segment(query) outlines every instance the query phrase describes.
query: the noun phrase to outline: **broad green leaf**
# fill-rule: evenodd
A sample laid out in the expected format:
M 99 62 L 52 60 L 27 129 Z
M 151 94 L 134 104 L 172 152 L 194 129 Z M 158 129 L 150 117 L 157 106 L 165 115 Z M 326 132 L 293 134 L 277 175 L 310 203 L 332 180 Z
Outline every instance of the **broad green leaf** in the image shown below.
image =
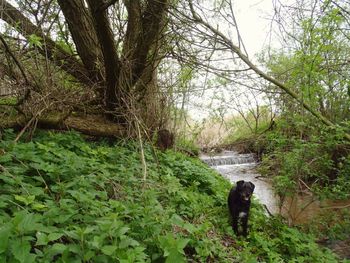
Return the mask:
M 79 254 L 81 253 L 81 246 L 77 244 L 69 244 L 68 246 L 67 244 L 68 250 L 68 251 L 78 255 Z
M 103 247 L 102 247 L 101 251 L 106 255 L 110 256 L 114 254 L 118 248 L 117 246 L 107 245 Z
M 0 196 L 0 208 L 4 208 L 8 206 L 9 206 L 9 202 L 8 201 L 12 199 L 12 196 L 3 194 L 3 195 Z
M 92 233 L 95 229 L 95 227 L 86 227 L 83 232 L 83 234 L 87 234 Z
M 104 235 L 100 235 L 98 236 L 94 236 L 93 238 L 93 242 L 92 240 L 91 245 L 95 248 L 99 249 L 101 248 L 105 238 Z
M 119 230 L 118 228 L 117 235 L 117 236 L 121 236 L 128 232 L 130 228 L 125 226 L 121 227 Z
M 14 185 L 16 184 L 16 180 L 13 178 L 12 178 L 10 173 L 6 170 L 4 172 L 0 173 L 0 180 L 1 180 L 5 183 L 10 185 Z
M 119 244 L 119 248 L 122 249 L 124 249 L 128 247 L 135 247 L 139 245 L 139 244 L 140 243 L 135 240 L 131 238 L 127 237 L 123 238 L 122 238 Z
M 46 209 L 47 207 L 48 206 L 38 203 L 34 203 L 33 205 L 32 203 L 32 208 L 37 211 L 42 211 Z
M 15 259 L 16 258 L 19 262 L 24 263 L 30 263 L 34 262 L 36 257 L 35 255 L 30 253 L 31 247 L 29 242 L 28 241 L 24 241 L 20 239 L 16 239 L 12 241 L 11 247 L 11 251 Z
M 90 250 L 84 253 L 84 261 L 88 261 L 94 257 L 95 256 L 95 252 L 91 250 Z
M 50 241 L 54 241 L 62 237 L 64 235 L 61 233 L 50 233 L 48 236 L 48 240 Z
M 184 256 L 176 249 L 173 249 L 169 250 L 169 253 L 167 257 L 166 256 L 166 261 L 164 262 L 169 263 L 183 263 L 187 262 Z
M 28 205 L 34 202 L 35 198 L 35 196 L 34 195 L 30 195 L 24 196 L 15 195 L 14 198 L 15 196 L 15 200 L 16 200 L 23 203 L 23 204 Z
M 12 225 L 10 224 L 5 224 L 7 225 L 3 225 L 0 229 L 0 254 L 8 250 L 8 241 L 11 233 L 12 227 Z
M 189 239 L 184 239 L 180 238 L 176 239 L 170 234 L 165 235 L 167 236 L 158 237 L 162 248 L 164 252 L 164 256 L 167 258 L 165 262 L 185 262 L 184 252 L 183 249 L 187 244 L 189 241 Z
M 39 219 L 42 217 L 37 214 L 29 213 L 25 211 L 20 211 L 15 214 L 15 218 L 13 220 L 15 228 L 21 234 L 33 231 L 38 229 L 37 228 L 42 225 L 37 223 Z
M 67 249 L 67 246 L 63 244 L 59 243 L 57 243 L 53 244 L 48 250 L 48 253 L 50 257 L 52 257 L 56 255 L 61 254 Z
M 183 226 L 183 228 L 187 230 L 189 233 L 193 233 L 197 230 L 196 226 L 193 226 L 195 225 L 189 223 L 185 223 Z
M 64 231 L 65 234 L 70 237 L 76 240 L 80 240 L 80 236 L 75 232 L 77 231 Z
M 184 221 L 179 215 L 175 214 L 173 214 L 170 220 L 171 220 L 172 223 L 178 225 L 178 226 L 182 226 L 184 222 Z
M 0 163 L 3 164 L 8 163 L 12 161 L 12 156 L 10 154 L 6 154 L 4 155 L 0 155 Z
M 36 235 L 37 240 L 36 245 L 37 246 L 47 245 L 48 241 L 49 243 L 48 237 L 45 233 L 39 232 L 37 232 Z

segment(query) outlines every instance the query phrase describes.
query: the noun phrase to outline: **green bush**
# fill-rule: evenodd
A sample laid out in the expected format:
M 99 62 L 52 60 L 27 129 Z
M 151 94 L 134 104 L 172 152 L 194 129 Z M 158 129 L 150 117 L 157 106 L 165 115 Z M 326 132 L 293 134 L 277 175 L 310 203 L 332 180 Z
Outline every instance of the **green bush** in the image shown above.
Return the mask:
M 275 189 L 277 193 L 293 194 L 300 190 L 298 185 L 300 181 L 306 183 L 316 195 L 322 199 L 326 198 L 345 199 L 350 197 L 350 182 L 349 178 L 350 170 L 350 144 L 344 139 L 342 130 L 332 130 L 322 127 L 317 132 L 310 131 L 303 137 L 285 133 L 283 121 L 278 130 L 265 134 L 264 153 L 262 160 L 262 165 L 260 171 L 265 175 L 273 177 Z

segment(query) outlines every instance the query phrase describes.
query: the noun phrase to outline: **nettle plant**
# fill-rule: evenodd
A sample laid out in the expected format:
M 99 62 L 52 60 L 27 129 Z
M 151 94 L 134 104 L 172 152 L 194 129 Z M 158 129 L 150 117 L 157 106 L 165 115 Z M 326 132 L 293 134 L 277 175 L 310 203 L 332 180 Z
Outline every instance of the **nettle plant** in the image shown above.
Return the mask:
M 120 142 L 112 147 L 103 143 L 96 145 L 86 143 L 81 136 L 75 133 L 42 133 L 30 143 L 12 143 L 14 135 L 7 131 L 0 146 L 2 152 L 0 159 L 2 172 L 0 176 L 1 187 L 0 204 L 0 260 L 6 262 L 108 262 L 112 261 L 127 262 L 143 262 L 166 259 L 170 262 L 186 262 L 185 247 L 197 247 L 189 250 L 194 258 L 209 257 L 215 254 L 215 250 L 224 251 L 218 239 L 210 240 L 206 238 L 206 232 L 213 227 L 212 223 L 195 225 L 190 219 L 200 217 L 207 208 L 215 210 L 215 214 L 225 213 L 225 209 L 214 204 L 224 202 L 224 196 L 214 197 L 215 188 L 227 186 L 227 182 L 216 175 L 212 179 L 213 171 L 203 169 L 204 165 L 197 161 L 201 166 L 192 163 L 180 154 L 160 154 L 161 165 L 157 165 L 151 149 L 147 148 L 145 156 L 149 163 L 148 177 L 146 182 L 141 180 L 142 168 L 137 144 L 132 142 Z M 178 173 L 179 179 L 173 174 Z

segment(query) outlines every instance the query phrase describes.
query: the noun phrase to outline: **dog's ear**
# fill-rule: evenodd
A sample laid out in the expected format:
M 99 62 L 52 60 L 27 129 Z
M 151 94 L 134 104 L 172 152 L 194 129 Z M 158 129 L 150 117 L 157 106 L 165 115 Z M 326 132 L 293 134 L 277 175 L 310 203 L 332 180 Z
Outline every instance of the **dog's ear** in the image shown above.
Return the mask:
M 253 192 L 255 188 L 255 185 L 251 182 L 248 183 L 251 185 L 252 191 Z
M 241 188 L 243 186 L 244 182 L 244 180 L 241 180 L 236 183 L 237 184 L 237 188 Z

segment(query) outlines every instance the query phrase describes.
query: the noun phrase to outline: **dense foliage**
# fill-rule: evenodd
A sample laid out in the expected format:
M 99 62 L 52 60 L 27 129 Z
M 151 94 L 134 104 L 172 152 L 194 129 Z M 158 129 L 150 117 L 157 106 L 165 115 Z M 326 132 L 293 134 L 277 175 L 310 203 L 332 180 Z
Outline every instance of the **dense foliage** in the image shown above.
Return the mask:
M 286 119 L 280 119 L 275 130 L 267 133 L 258 140 L 257 142 L 264 152 L 261 171 L 266 175 L 273 176 L 277 193 L 287 195 L 291 195 L 305 188 L 306 187 L 321 198 L 345 199 L 350 197 L 350 145 L 344 138 L 342 129 L 336 130 L 319 127 L 312 127 L 306 128 L 306 123 L 286 121 Z M 303 135 L 297 132 L 304 129 Z
M 337 262 L 335 256 L 328 251 L 321 250 L 311 237 L 281 223 L 278 219 L 266 217 L 262 208 L 254 200 L 251 216 L 251 232 L 247 240 L 235 238 L 229 225 L 226 204 L 226 195 L 230 187 L 229 183 L 199 161 L 174 152 L 154 153 L 150 147 L 145 150 L 148 167 L 148 176 L 145 182 L 142 178 L 142 167 L 139 154 L 139 146 L 131 142 L 119 142 L 112 146 L 104 142 L 92 143 L 87 142 L 77 133 L 42 133 L 28 143 L 13 143 L 14 135 L 12 131 L 6 131 L 0 145 L 1 152 L 0 161 L 1 166 L 0 183 L 0 262 L 191 262 L 254 262 L 258 261 L 282 262 Z

